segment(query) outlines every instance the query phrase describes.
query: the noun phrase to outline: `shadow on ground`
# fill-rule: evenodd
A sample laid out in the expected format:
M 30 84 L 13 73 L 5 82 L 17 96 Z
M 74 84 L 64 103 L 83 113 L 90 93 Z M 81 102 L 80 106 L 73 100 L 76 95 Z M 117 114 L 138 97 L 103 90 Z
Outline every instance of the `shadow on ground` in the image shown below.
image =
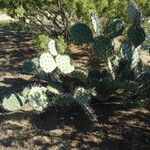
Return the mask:
M 8 25 L 7 29 L 4 25 L 4 27 L 0 27 L 0 101 L 1 101 L 3 97 L 8 95 L 12 93 L 13 92 L 18 92 L 22 90 L 24 86 L 32 85 L 33 83 L 32 76 L 30 75 L 24 74 L 22 71 L 22 65 L 25 60 L 30 59 L 37 55 L 37 51 L 32 47 L 32 36 L 23 32 L 18 32 L 14 30 L 10 27 Z
M 98 124 L 93 124 L 88 118 L 88 117 L 80 107 L 74 104 L 70 106 L 57 107 L 49 108 L 49 110 L 44 113 L 40 114 L 36 114 L 32 111 L 24 111 L 13 113 L 0 114 L 0 118 L 2 130 L 6 130 L 8 137 L 4 137 L 0 140 L 0 144 L 4 147 L 14 148 L 15 146 L 18 148 L 28 148 L 29 144 L 31 148 L 40 149 L 74 149 L 72 148 L 78 149 L 111 150 L 148 150 L 150 147 L 149 143 L 150 141 L 150 119 L 150 112 L 145 109 L 138 109 L 133 106 L 129 104 L 115 103 L 111 103 L 103 104 L 97 103 L 97 105 L 93 106 L 98 117 Z

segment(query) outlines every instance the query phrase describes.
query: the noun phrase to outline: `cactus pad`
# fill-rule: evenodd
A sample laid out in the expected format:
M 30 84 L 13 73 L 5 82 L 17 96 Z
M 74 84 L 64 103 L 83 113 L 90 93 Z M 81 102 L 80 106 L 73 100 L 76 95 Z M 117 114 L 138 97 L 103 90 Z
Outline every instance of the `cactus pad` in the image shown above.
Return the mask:
M 69 56 L 70 55 L 61 55 L 59 54 L 56 58 L 56 62 L 57 66 L 60 70 L 62 73 L 67 74 L 68 74 L 74 71 L 75 68 L 74 67 L 72 64 L 71 60 Z
M 137 26 L 140 25 L 141 20 L 142 18 L 142 14 L 140 10 L 136 4 L 132 1 L 130 1 L 128 5 L 128 16 L 132 23 Z
M 2 104 L 3 108 L 6 110 L 11 111 L 15 111 L 21 109 L 24 104 L 26 100 L 26 99 L 18 94 L 11 94 L 9 98 L 4 98 Z
M 146 36 L 143 28 L 139 26 L 133 26 L 135 25 L 132 26 L 129 28 L 127 33 L 129 41 L 136 47 L 143 43 L 145 39 L 145 35 Z
M 109 21 L 106 25 L 105 33 L 111 37 L 112 38 L 114 38 L 122 34 L 122 33 L 124 29 L 124 21 L 120 19 L 116 19 Z
M 45 87 L 41 87 L 35 86 L 34 88 L 33 86 L 28 94 L 29 104 L 30 102 L 31 107 L 37 111 L 42 111 L 47 108 L 48 104 L 48 99 L 46 93 L 46 89 Z
M 47 73 L 50 73 L 55 70 L 56 66 L 56 65 L 55 61 L 52 55 L 48 53 L 44 52 L 46 53 L 43 53 L 40 57 L 40 66 L 43 71 Z
M 85 24 L 83 23 L 77 23 L 75 24 L 71 27 L 70 34 L 71 41 L 72 39 L 75 43 L 80 44 L 88 43 L 93 41 L 93 37 L 91 29 Z
M 51 55 L 55 56 L 59 55 L 58 54 L 56 47 L 56 41 L 52 39 L 52 40 L 49 41 L 48 45 L 48 49 Z
M 93 44 L 93 48 L 95 55 L 101 58 L 102 59 L 107 59 L 107 56 L 111 56 L 113 51 L 112 40 L 110 38 L 103 36 L 99 36 L 101 37 L 96 37 L 94 40 Z

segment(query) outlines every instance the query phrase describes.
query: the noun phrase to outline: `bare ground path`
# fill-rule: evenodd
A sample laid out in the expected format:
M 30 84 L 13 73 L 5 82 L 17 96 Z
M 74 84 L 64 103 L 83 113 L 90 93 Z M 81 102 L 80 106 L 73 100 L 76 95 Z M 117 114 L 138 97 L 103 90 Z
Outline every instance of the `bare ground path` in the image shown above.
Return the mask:
M 128 104 L 121 101 L 112 99 L 112 101 L 104 104 L 97 102 L 93 106 L 98 117 L 99 123 L 93 126 L 81 109 L 76 106 L 68 106 L 52 108 L 47 112 L 41 115 L 36 115 L 27 105 L 22 111 L 12 112 L 5 112 L 0 109 L 0 150 L 7 150 L 5 149 L 16 150 L 55 150 L 104 150 L 150 150 L 150 110 L 147 108 L 138 108 L 133 104 Z M 23 74 L 21 70 L 21 64 L 25 59 L 33 57 L 37 52 L 31 47 L 31 38 L 29 35 L 22 33 L 17 33 L 14 31 L 10 31 L 0 28 L 0 101 L 4 96 L 14 92 L 19 91 L 25 86 L 33 84 L 31 76 Z

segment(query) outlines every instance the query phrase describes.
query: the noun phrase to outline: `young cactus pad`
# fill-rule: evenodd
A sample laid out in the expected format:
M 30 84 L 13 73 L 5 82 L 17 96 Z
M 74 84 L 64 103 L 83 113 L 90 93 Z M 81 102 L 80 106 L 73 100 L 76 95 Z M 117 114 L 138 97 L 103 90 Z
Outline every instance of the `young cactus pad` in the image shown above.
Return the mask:
M 56 67 L 56 63 L 52 55 L 48 53 L 44 52 L 40 57 L 40 66 L 43 71 L 47 73 L 50 73 L 55 70 Z
M 48 104 L 48 99 L 46 93 L 46 89 L 45 87 L 41 87 L 35 86 L 34 88 L 33 86 L 28 94 L 29 104 L 30 102 L 31 107 L 37 111 L 42 111 L 47 108 Z
M 63 36 L 58 36 L 57 40 L 56 38 L 56 42 L 57 44 L 56 45 L 59 53 L 62 54 L 64 54 L 66 51 L 68 46 L 67 45 L 67 44 L 64 39 Z
M 9 98 L 4 98 L 2 104 L 3 108 L 6 110 L 11 111 L 15 111 L 21 109 L 25 102 L 26 101 L 24 97 L 23 97 L 18 94 L 11 94 Z
M 48 49 L 51 55 L 55 56 L 59 55 L 58 54 L 56 47 L 56 41 L 52 39 L 51 39 L 48 44 Z
M 61 55 L 59 54 L 56 58 L 56 62 L 57 66 L 60 70 L 62 73 L 67 74 L 68 74 L 74 71 L 75 68 L 72 64 L 70 57 L 67 55 Z
M 93 38 L 92 31 L 86 24 L 82 23 L 78 23 L 74 24 L 71 28 L 70 32 L 70 36 L 71 40 L 72 40 L 76 43 L 79 44 L 83 44 L 88 43 L 93 41 Z

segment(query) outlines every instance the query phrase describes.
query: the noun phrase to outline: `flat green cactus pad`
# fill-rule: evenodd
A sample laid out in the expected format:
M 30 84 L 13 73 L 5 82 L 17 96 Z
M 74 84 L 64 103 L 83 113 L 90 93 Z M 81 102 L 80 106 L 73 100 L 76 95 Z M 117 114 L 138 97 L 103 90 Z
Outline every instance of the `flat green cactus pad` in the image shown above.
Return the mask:
M 26 101 L 24 97 L 23 97 L 18 94 L 11 94 L 9 98 L 4 98 L 3 101 L 2 105 L 5 110 L 11 111 L 15 111 L 21 109 L 25 102 Z

